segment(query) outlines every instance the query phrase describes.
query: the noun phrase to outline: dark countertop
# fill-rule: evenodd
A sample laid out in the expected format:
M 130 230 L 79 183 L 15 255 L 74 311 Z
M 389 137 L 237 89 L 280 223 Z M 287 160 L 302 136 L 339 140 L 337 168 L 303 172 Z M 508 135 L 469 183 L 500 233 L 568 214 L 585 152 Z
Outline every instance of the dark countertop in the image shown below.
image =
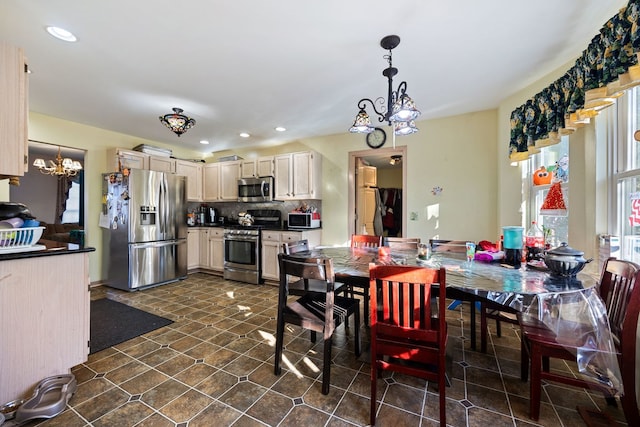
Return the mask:
M 239 225 L 236 223 L 228 223 L 222 224 L 218 223 L 212 224 L 204 223 L 206 224 L 201 224 L 193 226 L 188 226 L 189 229 L 208 228 L 229 228 L 234 227 Z M 268 231 L 287 231 L 300 232 L 316 230 L 321 229 L 321 227 L 315 228 L 304 229 L 298 228 L 289 228 L 285 227 L 275 228 L 268 227 L 261 230 Z
M 81 246 L 77 244 L 65 243 L 41 239 L 36 245 L 44 245 L 47 249 L 32 251 L 13 253 L 0 253 L 0 261 L 35 258 L 45 256 L 49 256 L 66 255 L 80 253 L 94 252 L 96 248 Z

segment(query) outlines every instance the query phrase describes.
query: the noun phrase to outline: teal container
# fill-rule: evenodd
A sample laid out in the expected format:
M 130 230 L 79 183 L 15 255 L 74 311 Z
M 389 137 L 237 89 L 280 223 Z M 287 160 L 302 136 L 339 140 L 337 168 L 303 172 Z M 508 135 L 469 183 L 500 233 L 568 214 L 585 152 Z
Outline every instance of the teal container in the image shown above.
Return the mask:
M 505 249 L 522 249 L 523 245 L 523 234 L 524 228 L 520 226 L 502 226 L 503 234 L 503 243 Z

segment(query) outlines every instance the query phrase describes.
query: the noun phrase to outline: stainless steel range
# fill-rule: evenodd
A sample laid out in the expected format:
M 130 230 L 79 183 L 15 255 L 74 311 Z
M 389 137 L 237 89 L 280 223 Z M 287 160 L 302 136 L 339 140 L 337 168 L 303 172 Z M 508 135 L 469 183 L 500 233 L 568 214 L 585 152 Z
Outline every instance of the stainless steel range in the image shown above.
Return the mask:
M 224 278 L 248 283 L 257 284 L 261 283 L 261 228 L 281 229 L 281 212 L 277 210 L 248 210 L 247 212 L 253 219 L 253 225 L 243 225 L 237 224 L 225 226 L 224 233 Z

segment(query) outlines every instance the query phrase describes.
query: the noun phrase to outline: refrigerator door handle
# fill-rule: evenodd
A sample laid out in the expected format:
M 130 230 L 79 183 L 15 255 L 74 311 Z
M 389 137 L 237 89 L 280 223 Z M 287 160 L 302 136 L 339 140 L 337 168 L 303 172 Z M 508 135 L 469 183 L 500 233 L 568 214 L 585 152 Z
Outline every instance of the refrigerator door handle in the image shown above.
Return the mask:
M 167 210 L 166 201 L 166 184 L 164 175 L 162 175 L 159 184 L 159 215 L 160 231 L 162 238 L 166 238 L 166 208 Z
M 160 247 L 180 245 L 186 244 L 186 239 L 174 239 L 176 240 L 158 241 L 154 242 L 134 243 L 130 244 L 131 249 L 161 248 Z

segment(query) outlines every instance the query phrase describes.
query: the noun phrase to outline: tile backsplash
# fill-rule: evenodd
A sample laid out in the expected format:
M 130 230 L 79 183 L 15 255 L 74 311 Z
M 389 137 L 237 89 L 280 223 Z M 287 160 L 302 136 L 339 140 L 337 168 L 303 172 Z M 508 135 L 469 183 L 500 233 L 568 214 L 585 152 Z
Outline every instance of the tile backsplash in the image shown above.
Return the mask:
M 301 200 L 299 201 L 267 202 L 263 203 L 250 203 L 228 202 L 188 202 L 185 214 L 185 222 L 186 220 L 186 213 L 196 211 L 197 213 L 201 206 L 206 206 L 207 213 L 209 208 L 215 208 L 218 217 L 225 217 L 226 221 L 237 222 L 238 214 L 247 210 L 266 209 L 276 209 L 281 212 L 283 222 L 286 221 L 288 213 L 298 208 L 305 202 L 309 207 L 315 207 L 322 217 L 322 200 Z M 209 220 L 207 216 L 207 221 Z

